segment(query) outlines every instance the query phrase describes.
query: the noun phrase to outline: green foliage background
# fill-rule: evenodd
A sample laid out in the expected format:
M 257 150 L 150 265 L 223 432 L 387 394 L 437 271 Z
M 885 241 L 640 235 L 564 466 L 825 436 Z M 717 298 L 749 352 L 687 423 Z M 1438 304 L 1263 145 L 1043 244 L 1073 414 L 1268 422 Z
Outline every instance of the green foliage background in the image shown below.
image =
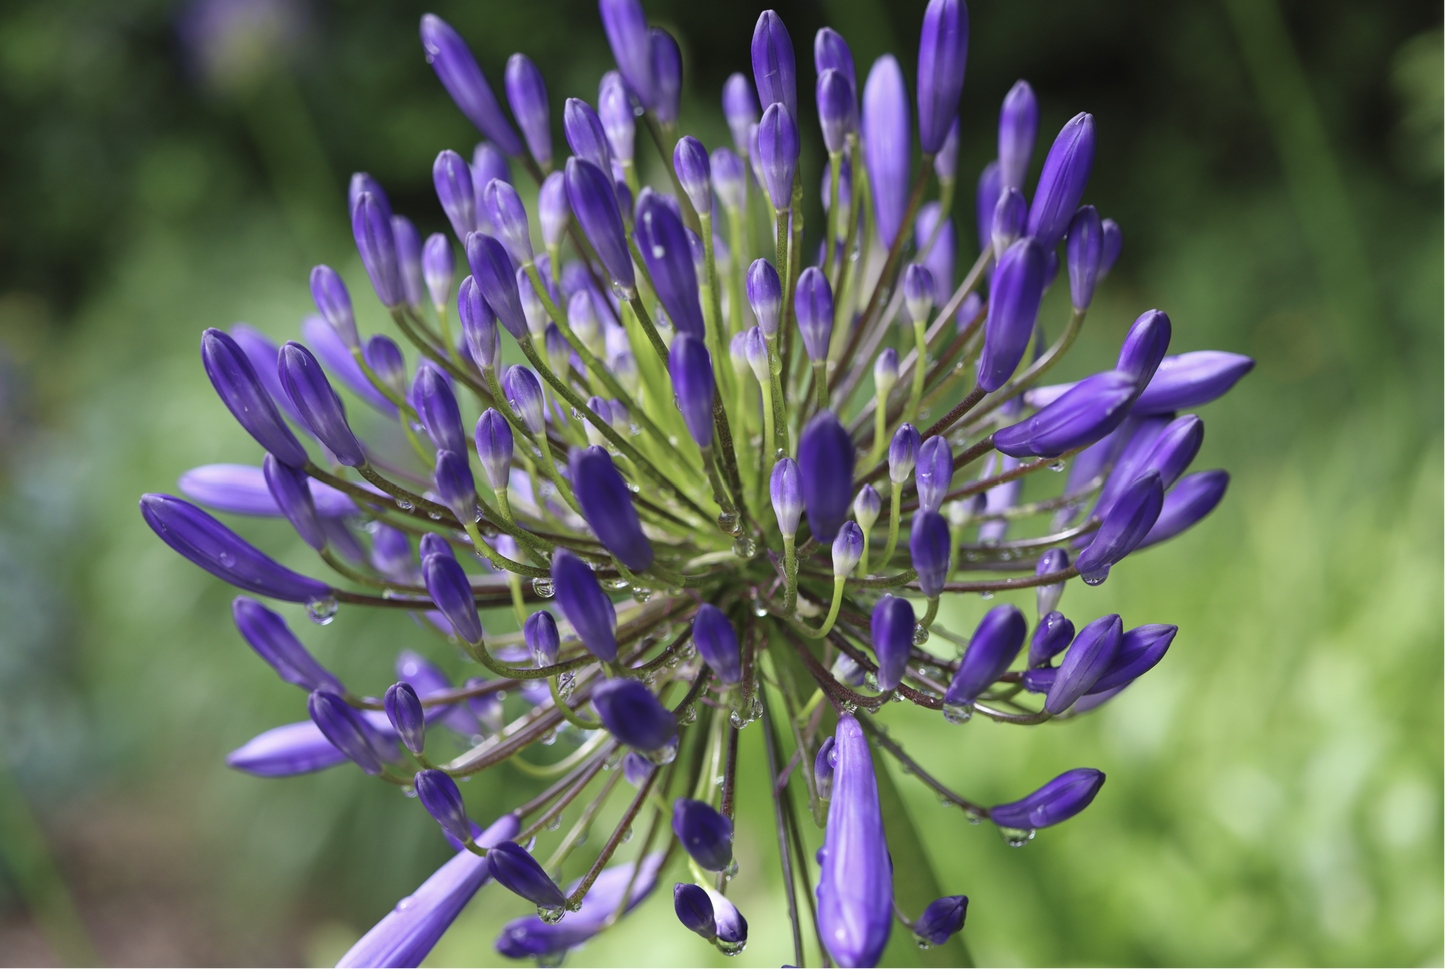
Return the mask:
M 997 102 L 1019 75 L 1041 95 L 1044 139 L 1078 109 L 1096 113 L 1101 147 L 1088 198 L 1125 227 L 1124 257 L 1102 290 L 1064 378 L 1105 365 L 1131 319 L 1153 305 L 1172 314 L 1176 350 L 1215 348 L 1255 354 L 1260 366 L 1226 399 L 1203 410 L 1209 434 L 1196 467 L 1228 467 L 1234 480 L 1223 507 L 1186 537 L 1129 561 L 1100 589 L 1071 588 L 1065 610 L 1182 627 L 1166 662 L 1095 716 L 1036 729 L 944 724 L 910 710 L 889 710 L 895 736 L 947 783 L 986 802 L 1015 798 L 1064 768 L 1096 765 L 1110 780 L 1090 811 L 1015 851 L 895 773 L 943 888 L 972 897 L 967 940 L 981 964 L 1441 964 L 1441 713 L 1441 39 L 1438 4 L 1213 0 L 979 3 L 972 5 L 973 40 L 963 111 L 962 185 L 991 156 Z M 476 140 L 424 64 L 414 30 L 422 6 L 341 0 L 312 6 L 295 44 L 243 48 L 225 76 L 207 75 L 177 37 L 182 8 L 162 0 L 14 0 L 0 9 L 0 489 L 0 963 L 328 964 L 446 855 L 432 823 L 412 804 L 349 770 L 268 783 L 226 771 L 223 754 L 267 727 L 304 717 L 304 700 L 250 656 L 229 623 L 229 590 L 166 550 L 141 523 L 134 501 L 195 464 L 260 457 L 213 396 L 195 353 L 200 329 L 245 320 L 284 340 L 309 308 L 304 273 L 317 260 L 341 266 L 363 306 L 363 329 L 385 330 L 349 244 L 341 198 L 347 172 L 371 170 L 426 233 L 444 227 L 428 178 L 435 152 Z M 531 53 L 559 99 L 591 96 L 610 59 L 590 2 L 446 2 L 432 5 L 467 36 L 494 82 L 513 49 Z M 724 136 L 716 99 L 723 77 L 746 66 L 753 8 L 648 0 L 649 15 L 680 36 L 686 65 L 683 127 L 715 146 Z M 861 69 L 893 49 L 911 78 L 922 1 L 819 0 L 779 6 L 805 64 L 813 31 L 828 22 L 848 36 Z M 288 610 L 309 645 L 345 679 L 379 692 L 398 646 L 418 643 L 459 674 L 457 658 L 402 620 L 346 610 L 324 630 Z M 744 789 L 736 892 L 753 937 L 737 964 L 776 964 L 788 931 L 764 803 Z M 576 965 L 721 963 L 656 900 L 571 959 Z M 526 904 L 488 888 L 433 953 L 432 964 L 487 964 L 497 928 Z M 476 816 L 494 817 L 526 781 L 500 770 L 465 789 Z M 243 532 L 293 565 L 308 560 L 283 524 L 247 522 Z M 975 598 L 948 603 L 942 621 L 966 631 L 989 605 Z M 762 763 L 756 727 L 743 733 L 748 764 Z M 966 189 L 955 210 L 967 239 L 973 211 Z

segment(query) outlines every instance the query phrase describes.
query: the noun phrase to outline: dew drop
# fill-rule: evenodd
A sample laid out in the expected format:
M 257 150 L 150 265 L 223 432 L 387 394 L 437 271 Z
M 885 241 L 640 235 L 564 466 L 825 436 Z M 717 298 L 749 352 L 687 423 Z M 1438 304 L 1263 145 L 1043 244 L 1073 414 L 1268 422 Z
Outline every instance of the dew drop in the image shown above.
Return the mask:
M 717 518 L 717 522 L 718 528 L 726 534 L 732 535 L 737 533 L 740 519 L 739 513 L 735 510 L 720 512 Z
M 332 595 L 309 600 L 306 604 L 307 613 L 311 621 L 319 625 L 326 625 L 333 621 L 339 609 L 339 602 Z
M 645 757 L 651 762 L 657 765 L 665 765 L 670 763 L 677 757 L 678 743 L 675 737 L 670 743 L 656 750 L 643 752 Z
M 916 934 L 914 936 L 914 940 L 917 947 L 922 950 L 927 950 L 932 947 L 930 942 L 920 935 Z
M 640 604 L 648 602 L 653 596 L 653 590 L 639 586 L 632 589 L 632 598 Z
M 560 814 L 554 816 L 545 824 L 544 829 L 550 832 L 560 830 L 561 822 Z
M 694 704 L 689 704 L 678 714 L 677 719 L 680 724 L 689 724 L 694 723 L 697 719 L 698 715 Z
M 757 553 L 757 544 L 755 539 L 750 535 L 740 535 L 734 540 L 732 551 L 736 557 L 744 559 L 750 559 Z
M 990 591 L 981 591 L 980 594 L 981 599 L 990 600 L 994 598 L 994 593 Z
M 406 512 L 413 510 L 414 506 L 412 502 L 404 498 L 396 498 L 395 502 L 398 508 L 403 511 Z
M 604 589 L 611 591 L 626 591 L 629 587 L 628 580 L 620 578 L 605 580 L 601 583 Z
M 222 551 L 216 557 L 222 565 L 229 568 L 235 566 L 236 562 L 235 556 L 231 552 Z
M 558 675 L 558 693 L 561 698 L 565 700 L 570 699 L 575 689 L 576 673 L 569 671 Z
M 1034 838 L 1036 831 L 1032 829 L 1011 828 L 1000 826 L 999 831 L 1006 844 L 1011 847 L 1022 847 Z
M 626 843 L 631 841 L 633 836 L 632 828 L 630 826 L 621 833 L 620 840 L 621 843 Z
M 779 448 L 775 450 L 774 458 L 775 462 L 787 456 L 786 451 L 783 449 Z
M 842 705 L 844 711 L 850 714 L 855 714 L 858 705 L 852 701 L 844 701 Z
M 551 925 L 558 923 L 566 914 L 566 909 L 561 906 L 555 907 L 539 906 L 537 910 L 538 917 L 546 924 Z
M 912 636 L 912 643 L 916 646 L 921 646 L 927 643 L 930 638 L 930 629 L 920 622 L 915 624 Z
M 974 709 L 972 702 L 968 702 L 960 704 L 945 703 L 943 707 L 943 714 L 946 721 L 955 724 L 965 723 L 973 717 Z
M 1051 463 L 1047 466 L 1048 470 L 1055 472 L 1061 472 L 1065 469 L 1066 463 L 1062 460 L 1058 460 Z
M 715 944 L 720 953 L 726 956 L 735 956 L 743 952 L 746 946 L 746 941 L 728 942 L 718 939 Z
M 532 579 L 532 589 L 535 594 L 544 599 L 553 597 L 554 593 L 554 587 L 550 578 L 537 577 Z

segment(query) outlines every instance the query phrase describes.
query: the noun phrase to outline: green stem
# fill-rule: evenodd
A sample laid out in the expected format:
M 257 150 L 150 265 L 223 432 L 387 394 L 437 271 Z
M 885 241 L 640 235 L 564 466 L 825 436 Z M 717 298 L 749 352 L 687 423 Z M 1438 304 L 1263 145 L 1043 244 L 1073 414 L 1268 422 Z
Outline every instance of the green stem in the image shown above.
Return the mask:
M 576 714 L 559 692 L 558 676 L 548 677 L 549 690 L 556 710 L 571 724 L 583 730 L 595 730 L 602 729 L 602 724 L 590 721 Z
M 827 377 L 826 373 L 827 363 L 826 359 L 813 361 L 813 368 L 816 408 L 820 411 L 828 408 L 828 398 Z
M 792 616 L 796 608 L 797 594 L 797 578 L 798 566 L 794 535 L 783 535 L 784 559 L 785 593 L 783 612 L 784 616 Z
M 900 528 L 902 485 L 894 482 L 891 489 L 888 539 L 886 547 L 879 564 L 881 568 L 887 568 L 897 547 Z
M 926 319 L 913 322 L 916 351 L 913 373 L 912 388 L 907 406 L 902 420 L 910 422 L 916 417 L 919 404 L 922 398 L 926 376 L 927 348 Z
M 845 576 L 834 576 L 834 587 L 828 613 L 819 629 L 815 630 L 796 620 L 789 620 L 795 629 L 802 635 L 808 638 L 817 640 L 825 638 L 836 623 L 841 607 L 844 588 L 847 580 Z

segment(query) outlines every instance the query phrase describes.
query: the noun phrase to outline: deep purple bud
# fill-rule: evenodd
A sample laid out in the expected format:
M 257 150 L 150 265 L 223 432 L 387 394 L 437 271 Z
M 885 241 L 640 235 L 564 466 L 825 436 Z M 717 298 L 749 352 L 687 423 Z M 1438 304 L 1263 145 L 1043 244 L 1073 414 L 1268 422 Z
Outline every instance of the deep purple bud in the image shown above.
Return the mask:
M 473 826 L 467 815 L 462 795 L 455 781 L 442 770 L 427 769 L 418 772 L 414 778 L 413 783 L 418 798 L 429 813 L 452 838 L 463 843 L 473 840 Z M 410 689 L 404 683 L 389 689 L 387 696 L 399 687 Z M 413 752 L 420 753 L 419 746 Z
M 901 69 L 896 59 L 891 54 L 878 58 L 871 69 L 863 90 L 862 129 L 863 154 L 873 194 L 877 231 L 882 247 L 890 247 L 901 229 L 911 183 L 909 114 L 907 94 Z
M 1011 603 L 995 607 L 986 613 L 970 640 L 962 658 L 959 669 L 952 679 L 944 699 L 945 704 L 970 704 L 1006 671 L 1022 647 L 1026 632 L 1026 622 L 1021 612 Z
M 820 269 L 811 266 L 803 270 L 797 281 L 795 296 L 795 312 L 805 349 L 810 360 L 815 363 L 827 360 L 834 316 L 833 295 L 827 278 Z
M 1123 421 L 1137 388 L 1135 380 L 1128 373 L 1112 370 L 1092 375 L 1080 381 L 1060 397 L 1024 421 L 995 432 L 992 439 L 997 450 L 1015 457 L 1056 457 L 1068 451 L 1087 446 L 1103 438 Z
M 1058 824 L 1078 814 L 1091 803 L 1106 778 L 1103 772 L 1089 768 L 1077 768 L 1061 774 L 1033 793 L 1018 801 L 992 807 L 990 817 L 999 827 L 1031 830 Z
M 1204 435 L 1204 427 L 1202 421 L 1194 415 L 1184 415 L 1169 423 L 1159 434 L 1142 463 L 1140 470 L 1151 469 L 1160 471 L 1162 488 L 1169 490 L 1182 475 L 1199 451 Z
M 483 189 L 483 200 L 496 236 L 504 245 L 515 264 L 523 265 L 532 261 L 533 255 L 527 213 L 515 188 L 506 181 L 495 179 Z
M 304 449 L 281 417 L 276 406 L 240 345 L 233 337 L 218 329 L 210 328 L 203 333 L 201 348 L 206 372 L 220 398 L 237 420 L 263 448 L 284 463 L 294 467 L 304 467 L 308 459 Z
M 437 196 L 458 240 L 465 243 L 466 235 L 477 228 L 477 206 L 471 169 L 463 158 L 455 151 L 449 149 L 440 152 L 434 162 L 432 173 Z
M 1144 390 L 1151 382 L 1165 355 L 1172 335 L 1172 327 L 1168 316 L 1160 310 L 1150 310 L 1141 315 L 1132 325 L 1122 344 L 1116 369 L 1134 377 L 1140 390 Z
M 451 546 L 441 535 L 435 533 L 428 533 L 419 540 L 419 555 L 423 559 L 430 555 L 441 555 L 447 557 L 456 558 Z
M 425 711 L 415 690 L 410 684 L 403 681 L 394 684 L 385 692 L 383 704 L 386 715 L 403 743 L 414 754 L 423 753 L 425 742 Z
M 977 368 L 978 386 L 990 393 L 1002 387 L 1014 373 L 1026 350 L 1036 322 L 1044 288 L 1044 251 L 1035 239 L 1027 237 L 1014 242 L 1000 257 L 992 280 L 984 344 Z
M 835 771 L 834 759 L 835 737 L 829 736 L 822 741 L 815 758 L 814 767 L 814 780 L 818 795 L 824 801 L 831 799 L 833 778 Z M 847 659 L 846 654 L 840 654 L 840 659 Z M 878 641 L 875 634 L 874 641 Z M 851 659 L 847 660 L 852 663 Z
M 399 395 L 405 386 L 405 362 L 401 350 L 391 338 L 378 334 L 368 339 L 363 350 L 363 357 L 367 364 L 380 380 Z
M 357 199 L 351 213 L 354 241 L 379 300 L 388 308 L 400 306 L 404 301 L 393 226 L 390 215 L 369 192 L 364 192 Z
M 593 689 L 592 703 L 603 723 L 616 739 L 627 745 L 642 751 L 656 751 L 670 744 L 677 735 L 676 717 L 665 708 L 644 684 L 636 680 L 618 677 L 606 680 Z
M 766 108 L 759 126 L 758 145 L 759 155 L 757 161 L 761 169 L 763 181 L 774 210 L 786 211 L 791 205 L 794 175 L 797 167 L 800 149 L 799 135 L 795 119 L 781 101 Z
M 560 637 L 555 620 L 549 611 L 542 610 L 530 615 L 525 622 L 523 630 L 525 642 L 532 655 L 534 664 L 539 668 L 556 664 L 560 643 Z
M 654 27 L 649 32 L 649 39 L 653 78 L 653 100 L 652 107 L 659 121 L 664 124 L 674 124 L 679 116 L 682 75 L 681 53 L 676 41 L 666 30 Z
M 519 364 L 508 368 L 500 383 L 510 405 L 523 425 L 535 436 L 544 432 L 544 400 L 541 386 L 537 376 L 528 368 Z
M 820 73 L 816 85 L 816 103 L 825 146 L 829 153 L 842 152 L 846 143 L 846 136 L 857 129 L 857 100 L 852 86 L 842 72 L 828 68 Z
M 537 861 L 524 849 L 512 841 L 504 841 L 487 850 L 486 860 L 493 878 L 507 889 L 542 908 L 559 909 L 565 906 L 566 897 Z
M 1041 555 L 1035 571 L 1035 575 L 1046 575 L 1066 569 L 1070 563 L 1067 551 L 1062 548 L 1050 548 Z M 1036 587 L 1036 597 L 1038 614 L 1045 617 L 1056 609 L 1064 590 L 1064 582 Z
M 227 755 L 226 762 L 229 767 L 260 777 L 282 777 L 322 770 L 343 762 L 348 758 L 325 737 L 310 719 L 272 729 L 262 733 Z
M 1021 238 L 1026 225 L 1028 206 L 1023 194 L 1019 189 L 1006 187 L 1001 190 L 994 211 L 991 233 L 991 242 L 995 254 L 1003 254 L 1016 241 Z
M 759 17 L 751 40 L 751 58 L 759 101 L 764 110 L 775 103 L 782 103 L 791 117 L 797 118 L 796 75 L 795 55 L 790 37 L 779 15 L 774 10 L 766 10 Z
M 655 107 L 652 49 L 646 17 L 639 0 L 599 0 L 599 10 L 608 42 L 622 77 L 646 108 Z
M 1101 259 L 1098 277 L 1101 280 L 1107 276 L 1119 256 L 1122 246 L 1122 232 L 1118 224 L 1112 219 L 1104 218 L 1101 225 L 1102 239 Z
M 926 266 L 912 262 L 904 273 L 904 286 L 905 302 L 911 321 L 915 323 L 927 323 L 934 302 L 934 283 L 931 272 Z
M 521 155 L 523 148 L 521 141 L 505 117 L 487 81 L 468 46 L 452 27 L 433 14 L 425 14 L 421 21 L 421 37 L 427 60 L 460 110 L 485 136 L 493 141 L 508 155 Z
M 422 252 L 422 275 L 434 307 L 445 307 L 449 299 L 455 274 L 455 261 L 450 241 L 443 233 L 434 233 L 425 240 Z
M 412 385 L 411 400 L 416 409 L 422 425 L 436 448 L 453 451 L 463 455 L 466 451 L 466 437 L 461 421 L 459 406 L 451 386 L 442 372 L 432 366 L 423 365 L 418 368 Z
M 327 370 L 366 402 L 391 417 L 395 416 L 396 408 L 370 381 L 340 337 L 318 315 L 312 314 L 304 318 L 301 325 L 301 335 Z M 281 387 L 280 378 L 273 364 L 272 369 L 277 388 Z M 273 346 L 271 357 L 273 362 L 280 353 Z M 281 395 L 290 403 L 283 388 Z
M 278 362 L 278 372 L 283 386 L 304 423 L 341 463 L 353 467 L 365 465 L 366 458 L 362 447 L 347 423 L 343 404 L 327 379 L 319 363 L 311 353 L 299 343 L 288 341 L 281 349 Z
M 700 447 L 705 448 L 712 444 L 713 428 L 713 405 L 715 390 L 715 380 L 710 354 L 701 340 L 684 331 L 679 331 L 674 338 L 669 353 L 668 365 L 674 392 L 675 400 L 690 434 Z
M 886 594 L 873 609 L 871 620 L 872 645 L 878 663 L 877 684 L 880 691 L 892 691 L 901 683 L 911 651 L 915 624 L 915 611 L 907 599 Z M 945 542 L 947 537 L 945 524 Z M 915 535 L 917 527 L 915 518 Z
M 815 71 L 819 75 L 830 69 L 838 71 L 848 82 L 850 87 L 856 91 L 856 75 L 853 57 L 849 46 L 843 37 L 835 30 L 829 27 L 820 28 L 815 36 L 814 51 Z
M 1072 303 L 1076 309 L 1085 309 L 1090 305 L 1095 285 L 1099 277 L 1103 244 L 1103 232 L 1101 222 L 1096 209 L 1089 204 L 1079 209 L 1069 226 L 1066 250 Z
M 310 490 L 308 478 L 305 472 L 284 464 L 268 453 L 264 458 L 263 467 L 266 484 L 277 506 L 305 542 L 318 551 L 324 548 L 327 540 Z
M 797 463 L 802 495 L 813 537 L 820 542 L 831 542 L 844 522 L 852 496 L 852 485 L 855 455 L 852 440 L 833 412 L 825 409 L 814 415 L 803 429 L 799 439 Z
M 654 553 L 651 544 L 642 531 L 630 489 L 605 449 L 597 445 L 582 449 L 573 449 L 569 457 L 571 481 L 582 513 L 602 544 L 626 567 L 635 572 L 645 571 L 652 564 Z
M 889 937 L 892 920 L 893 879 L 872 759 L 865 736 L 853 715 L 845 713 L 839 717 L 833 754 L 834 776 L 817 891 L 819 934 L 837 965 L 870 966 L 878 964 Z
M 963 0 L 930 0 L 925 11 L 921 30 L 918 67 L 918 103 L 920 147 L 923 154 L 934 154 L 941 148 L 950 127 L 957 115 L 966 67 L 969 28 L 968 10 Z
M 308 698 L 308 710 L 313 722 L 333 745 L 370 775 L 377 775 L 383 772 L 382 757 L 372 742 L 373 730 L 362 718 L 360 714 L 334 693 L 319 689 L 312 692 Z
M 615 637 L 616 616 L 613 604 L 603 591 L 594 573 L 581 559 L 559 546 L 554 553 L 551 572 L 557 602 L 565 618 L 571 623 L 585 647 L 597 657 L 607 662 L 616 661 L 617 645 Z
M 242 636 L 258 655 L 270 665 L 283 680 L 309 691 L 322 689 L 338 694 L 346 692 L 339 680 L 312 657 L 288 627 L 284 619 L 254 600 L 238 596 L 232 603 L 233 619 Z
M 352 305 L 347 288 L 337 272 L 329 266 L 319 264 L 311 271 L 310 282 L 311 295 L 318 311 L 349 350 L 359 348 L 360 342 L 356 327 Z
M 682 846 L 698 865 L 707 871 L 722 871 L 731 863 L 733 855 L 732 848 L 733 826 L 729 819 L 705 802 L 686 798 L 676 798 L 672 818 L 672 828 Z
M 635 119 L 625 84 L 620 73 L 616 71 L 608 71 L 603 76 L 599 85 L 597 113 L 603 127 L 612 156 L 621 161 L 629 162 L 633 159 L 635 138 Z M 574 145 L 574 153 L 578 152 Z
M 564 133 L 574 155 L 595 165 L 604 171 L 611 171 L 613 154 L 609 138 L 601 118 L 585 101 L 575 98 L 568 98 L 564 110 Z
M 676 883 L 674 889 L 674 907 L 676 915 L 684 927 L 709 941 L 716 938 L 717 930 L 712 903 L 706 891 L 700 886 L 694 884 Z
M 889 476 L 894 485 L 902 485 L 914 470 L 922 442 L 920 434 L 912 424 L 904 422 L 895 432 L 888 449 Z
M 511 428 L 504 417 L 494 408 L 488 408 L 481 416 L 476 425 L 474 439 L 478 456 L 492 488 L 499 492 L 507 488 L 514 451 L 514 440 Z
M 915 936 L 927 944 L 936 946 L 945 944 L 951 936 L 960 931 L 964 927 L 968 902 L 968 896 L 961 895 L 942 897 L 929 904 L 913 926 Z
M 1197 407 L 1218 398 L 1231 389 L 1238 380 L 1253 369 L 1255 361 L 1248 356 L 1220 351 L 1197 351 L 1174 356 L 1164 356 L 1150 381 L 1130 411 L 1137 415 L 1159 414 Z
M 243 323 L 232 325 L 229 335 L 251 366 L 264 391 L 265 395 L 280 412 L 297 424 L 301 422 L 282 386 L 274 364 L 280 351 L 278 346 L 258 330 Z M 337 344 L 344 345 L 323 321 L 321 325 Z M 304 319 L 321 319 L 313 315 Z M 203 356 L 204 360 L 205 339 L 203 336 Z
M 423 556 L 422 569 L 424 583 L 434 603 L 451 624 L 456 634 L 466 642 L 474 644 L 482 640 L 484 633 L 478 617 L 473 591 L 466 574 L 455 558 L 449 555 L 431 554 Z
M 477 506 L 475 482 L 465 453 L 438 449 L 434 475 L 437 491 L 442 503 L 452 510 L 462 522 L 474 521 L 477 516 Z
M 782 534 L 788 536 L 795 535 L 803 508 L 803 494 L 799 466 L 792 458 L 784 456 L 776 462 L 771 474 L 770 485 L 771 500 Z
M 1159 471 L 1148 470 L 1122 492 L 1108 513 L 1090 545 L 1078 557 L 1074 565 L 1088 585 L 1099 585 L 1107 578 L 1110 568 L 1140 545 L 1160 516 L 1163 502 L 1163 490 Z
M 1053 657 L 1064 650 L 1074 639 L 1075 631 L 1073 623 L 1058 612 L 1054 610 L 1041 618 L 1031 639 L 1027 665 L 1032 668 L 1042 666 Z
M 781 319 L 782 305 L 782 288 L 780 279 L 774 266 L 766 258 L 759 258 L 752 263 L 747 274 L 747 296 L 753 312 L 764 335 L 771 338 L 777 335 Z
M 1093 165 L 1095 150 L 1095 129 L 1092 115 L 1080 112 L 1065 125 L 1054 142 L 1044 162 L 1029 215 L 1028 234 L 1034 236 L 1045 251 L 1052 251 L 1064 234 L 1080 202 Z
M 389 223 L 393 213 L 392 207 L 386 192 L 377 179 L 365 172 L 357 172 L 352 174 L 348 184 L 347 203 L 347 211 L 352 212 L 361 194 L 369 192 L 385 213 L 385 219 Z
M 999 173 L 1002 186 L 1022 190 L 1037 136 L 1039 111 L 1036 96 L 1027 81 L 1019 79 L 1004 98 L 999 115 L 998 150 Z
M 1061 714 L 1083 695 L 1090 692 L 1095 683 L 1111 665 L 1121 645 L 1123 633 L 1122 623 L 1118 615 L 1108 615 L 1095 620 L 1080 630 L 1069 646 L 1053 683 L 1048 691 L 1044 709 L 1055 716 Z
M 1144 548 L 1172 538 L 1191 527 L 1211 512 L 1221 501 L 1229 481 L 1229 474 L 1221 469 L 1187 475 L 1179 480 L 1165 496 L 1159 517 L 1138 548 Z
M 506 247 L 497 238 L 481 232 L 475 232 L 468 237 L 466 245 L 467 260 L 475 283 L 482 298 L 505 329 L 519 341 L 528 338 L 527 321 L 516 282 L 515 269 Z M 502 184 L 494 180 L 492 184 Z
M 630 291 L 636 283 L 612 178 L 594 164 L 574 157 L 568 160 L 565 169 L 567 191 L 573 214 L 613 281 Z
M 832 565 L 835 578 L 844 578 L 851 574 L 861 558 L 864 544 L 864 540 L 861 528 L 855 521 L 844 521 L 840 527 L 832 545 Z
M 651 276 L 658 298 L 677 331 L 689 333 L 700 341 L 704 339 L 704 324 L 699 295 L 698 282 L 685 229 L 679 216 L 660 194 L 645 191 L 639 201 L 635 227 L 636 243 Z
M 711 155 L 710 168 L 717 197 L 723 206 L 732 209 L 740 209 L 746 204 L 747 182 L 747 173 L 741 158 L 730 149 L 723 147 L 715 150 Z
M 951 485 L 953 470 L 953 457 L 951 448 L 944 436 L 939 435 L 922 442 L 918 450 L 917 465 L 915 472 L 915 481 L 921 509 L 925 511 L 938 511 Z
M 1123 687 L 1150 670 L 1163 658 L 1178 631 L 1178 626 L 1163 624 L 1148 624 L 1125 632 L 1113 660 L 1086 693 L 1093 695 Z
M 701 142 L 690 136 L 685 136 L 676 143 L 673 158 L 674 168 L 680 182 L 695 210 L 700 214 L 710 214 L 712 210 L 711 183 L 711 172 L 708 154 Z
M 941 594 L 950 567 L 951 539 L 948 522 L 940 512 L 920 509 L 913 517 L 910 535 L 910 550 L 912 565 L 917 573 L 920 588 L 926 597 L 933 598 Z
M 394 215 L 392 219 L 393 238 L 396 246 L 398 271 L 403 296 L 407 305 L 420 308 L 423 304 L 426 294 L 421 261 L 422 257 L 422 243 L 420 235 L 414 224 L 406 216 Z
M 461 283 L 458 294 L 458 315 L 466 342 L 474 360 L 480 369 L 495 368 L 500 348 L 496 325 L 497 319 L 490 306 L 483 297 L 474 276 L 468 275 Z
M 991 247 L 993 223 L 998 200 L 1002 190 L 1000 170 L 997 161 L 991 161 L 984 167 L 977 182 L 975 199 L 978 242 L 981 251 Z
M 757 98 L 745 75 L 736 72 L 729 76 L 723 87 L 722 98 L 723 112 L 729 126 L 737 154 L 744 156 L 749 155 L 749 129 L 758 122 L 760 114 Z
M 712 604 L 704 603 L 699 608 L 693 622 L 692 634 L 694 643 L 700 655 L 723 684 L 740 683 L 742 676 L 740 649 L 735 629 L 724 613 Z
M 546 86 L 540 71 L 526 55 L 517 52 L 508 59 L 504 76 L 504 85 L 508 102 L 533 158 L 545 169 L 552 161 L 550 117 Z

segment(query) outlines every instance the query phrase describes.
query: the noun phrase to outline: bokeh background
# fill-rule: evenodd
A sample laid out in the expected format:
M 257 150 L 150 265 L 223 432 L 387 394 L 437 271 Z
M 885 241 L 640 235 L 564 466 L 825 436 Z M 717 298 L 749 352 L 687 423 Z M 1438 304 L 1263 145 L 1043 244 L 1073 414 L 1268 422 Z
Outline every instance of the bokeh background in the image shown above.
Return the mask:
M 1031 80 L 1043 103 L 1042 144 L 1078 109 L 1096 113 L 1100 151 L 1087 198 L 1125 228 L 1124 256 L 1099 295 L 1066 377 L 1104 366 L 1130 320 L 1153 305 L 1172 314 L 1176 350 L 1219 348 L 1255 355 L 1260 365 L 1229 397 L 1203 410 L 1209 433 L 1197 467 L 1228 467 L 1235 477 L 1225 504 L 1193 533 L 1127 563 L 1100 589 L 1069 591 L 1064 608 L 1183 627 L 1157 671 L 1090 718 L 1025 731 L 984 722 L 947 730 L 897 710 L 895 733 L 946 781 L 986 802 L 1014 798 L 1065 767 L 1096 765 L 1111 778 L 1091 810 L 1018 851 L 898 777 L 944 889 L 972 896 L 967 940 L 981 964 L 1437 964 L 1442 961 L 1441 674 L 1442 42 L 1438 2 L 1030 0 L 977 3 L 964 101 L 958 218 L 971 238 L 971 177 L 992 155 L 997 104 L 1017 76 Z M 422 58 L 415 25 L 428 8 L 460 28 L 495 83 L 514 49 L 542 65 L 559 122 L 563 96 L 592 97 L 610 58 L 590 0 L 370 2 L 360 0 L 11 0 L 0 7 L 0 787 L 0 964 L 329 964 L 445 857 L 446 847 L 416 805 L 348 770 L 268 783 L 227 771 L 223 754 L 265 728 L 304 716 L 303 698 L 254 660 L 229 623 L 229 590 L 169 552 L 144 528 L 134 502 L 195 464 L 260 457 L 211 393 L 196 352 L 200 330 L 244 320 L 284 340 L 310 308 L 305 273 L 319 260 L 342 267 L 362 305 L 371 302 L 347 233 L 343 186 L 351 170 L 370 170 L 425 233 L 445 227 L 428 174 L 436 151 L 476 141 Z M 752 6 L 647 0 L 648 14 L 679 37 L 685 57 L 683 130 L 722 144 L 718 91 L 728 72 L 747 69 Z M 819 0 L 778 5 L 805 63 L 818 26 L 842 30 L 861 68 L 892 49 L 911 79 L 922 0 Z M 459 660 L 402 621 L 346 610 L 324 630 L 288 613 L 324 663 L 378 693 L 398 647 L 419 644 L 456 674 Z M 571 960 L 577 965 L 721 963 L 657 898 Z M 773 965 L 787 947 L 770 831 L 742 827 L 737 897 L 754 928 L 741 964 Z M 490 947 L 498 926 L 527 905 L 487 888 L 431 957 L 435 965 L 506 963 Z M 494 817 L 521 779 L 495 770 L 466 788 L 475 815 Z M 289 562 L 305 562 L 283 523 L 247 522 L 242 531 Z M 968 629 L 986 607 L 976 598 L 950 605 L 951 626 Z M 379 308 L 364 306 L 363 329 L 384 329 Z

